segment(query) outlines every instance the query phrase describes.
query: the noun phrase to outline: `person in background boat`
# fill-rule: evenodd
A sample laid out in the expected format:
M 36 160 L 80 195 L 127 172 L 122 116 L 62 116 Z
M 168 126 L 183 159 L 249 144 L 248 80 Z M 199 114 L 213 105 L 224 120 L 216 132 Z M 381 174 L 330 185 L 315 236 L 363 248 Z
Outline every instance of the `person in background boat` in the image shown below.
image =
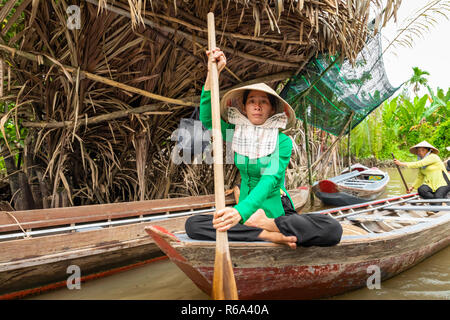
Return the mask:
M 415 188 L 417 189 L 420 196 L 425 199 L 440 199 L 445 198 L 448 192 L 450 192 L 450 176 L 443 162 L 438 155 L 439 150 L 426 141 L 423 141 L 418 144 L 410 148 L 410 152 L 417 155 L 418 161 L 412 162 L 402 162 L 396 159 L 394 161 L 395 164 L 409 168 L 419 168 L 418 176 L 413 185 L 407 192 L 411 192 Z
M 196 215 L 187 219 L 185 227 L 187 235 L 192 239 L 203 240 L 215 240 L 216 230 L 228 232 L 229 241 L 259 241 L 264 240 L 287 245 L 294 250 L 298 246 L 331 246 L 339 243 L 342 235 L 342 227 L 337 221 L 327 215 L 313 214 L 297 214 L 291 199 L 284 186 L 285 172 L 291 156 L 293 141 L 279 130 L 291 127 L 295 122 L 295 112 L 272 88 L 263 83 L 259 83 L 227 91 L 221 101 L 221 127 L 224 140 L 231 139 L 235 165 L 239 169 L 241 177 L 241 185 L 238 205 L 215 211 L 214 215 Z M 213 53 L 208 52 L 208 74 L 202 91 L 200 105 L 200 119 L 206 128 L 212 129 L 210 81 L 209 69 L 213 58 L 217 62 L 219 74 L 226 65 L 226 57 L 218 47 Z

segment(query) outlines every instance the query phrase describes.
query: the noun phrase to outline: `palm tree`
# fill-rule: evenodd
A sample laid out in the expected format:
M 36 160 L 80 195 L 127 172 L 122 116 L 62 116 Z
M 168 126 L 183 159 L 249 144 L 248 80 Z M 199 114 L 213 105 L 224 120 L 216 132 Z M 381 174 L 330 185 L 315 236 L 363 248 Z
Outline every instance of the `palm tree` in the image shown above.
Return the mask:
M 425 86 L 429 89 L 428 83 L 428 79 L 423 76 L 428 75 L 430 75 L 430 73 L 424 70 L 422 70 L 418 67 L 413 67 L 413 75 L 407 82 L 407 84 L 412 85 L 414 94 L 417 96 L 421 86 Z

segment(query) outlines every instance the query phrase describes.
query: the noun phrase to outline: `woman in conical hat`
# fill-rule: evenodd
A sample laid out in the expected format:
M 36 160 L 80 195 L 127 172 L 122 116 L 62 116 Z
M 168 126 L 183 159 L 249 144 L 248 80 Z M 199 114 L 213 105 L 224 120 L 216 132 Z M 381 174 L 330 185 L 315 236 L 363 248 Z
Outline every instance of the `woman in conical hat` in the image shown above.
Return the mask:
M 221 130 L 225 141 L 231 142 L 231 148 L 234 153 L 234 163 L 240 171 L 241 186 L 238 204 L 218 211 L 213 215 L 196 215 L 187 219 L 185 229 L 190 238 L 202 240 L 215 240 L 216 230 L 228 231 L 228 240 L 233 241 L 258 241 L 265 240 L 285 244 L 294 249 L 298 246 L 330 246 L 338 243 L 342 235 L 342 227 L 336 220 L 326 215 L 304 214 L 300 215 L 296 213 L 291 199 L 284 186 L 285 174 L 292 152 L 292 140 L 281 131 L 294 125 L 296 120 L 294 112 L 290 105 L 265 83 L 259 83 L 227 91 L 221 101 Z M 206 128 L 212 129 L 210 85 L 208 72 L 200 102 L 200 119 Z M 220 73 L 226 64 L 226 57 L 219 48 L 212 52 L 207 52 L 209 69 L 212 61 L 216 61 Z
M 417 189 L 420 196 L 426 199 L 439 199 L 446 198 L 446 196 L 450 191 L 450 176 L 447 171 L 443 162 L 438 155 L 439 154 L 439 150 L 426 141 L 423 141 L 410 148 L 410 152 L 418 156 L 418 161 L 412 162 L 402 162 L 398 160 L 394 160 L 395 163 L 400 166 L 404 166 L 408 168 L 418 168 L 419 170 L 418 176 L 413 185 L 409 190 L 410 193 L 415 188 Z

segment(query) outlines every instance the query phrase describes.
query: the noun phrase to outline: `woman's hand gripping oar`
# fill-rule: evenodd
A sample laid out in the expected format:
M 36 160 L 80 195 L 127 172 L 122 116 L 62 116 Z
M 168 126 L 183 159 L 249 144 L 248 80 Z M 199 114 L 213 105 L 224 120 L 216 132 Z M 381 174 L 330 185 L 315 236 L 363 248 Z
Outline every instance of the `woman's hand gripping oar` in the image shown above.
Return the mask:
M 220 117 L 220 108 L 218 71 L 216 62 L 213 60 L 211 63 L 210 75 L 211 74 L 210 82 L 211 92 L 212 122 L 213 144 L 214 170 L 215 202 L 217 211 L 225 208 L 224 178 L 223 169 L 223 147 Z M 230 255 L 228 241 L 228 236 L 226 231 L 216 231 L 216 245 L 212 295 L 213 299 L 218 300 L 237 300 L 238 298 L 236 285 Z M 208 20 L 208 35 L 209 51 L 212 52 L 216 48 L 214 15 L 211 11 L 207 16 Z
M 395 163 L 401 178 L 405 187 L 407 193 L 410 193 L 411 191 L 406 182 L 401 171 L 400 167 L 394 162 Z M 397 160 L 396 159 L 393 153 L 391 153 L 391 154 L 393 158 L 393 160 Z

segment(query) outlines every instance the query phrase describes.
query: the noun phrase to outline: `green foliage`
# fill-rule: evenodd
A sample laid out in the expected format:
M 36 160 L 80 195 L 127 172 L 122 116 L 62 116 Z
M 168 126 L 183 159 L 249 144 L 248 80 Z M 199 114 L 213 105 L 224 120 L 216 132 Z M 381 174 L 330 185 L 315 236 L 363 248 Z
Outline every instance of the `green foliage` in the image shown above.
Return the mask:
M 25 129 L 18 129 L 11 119 L 1 124 L 3 128 L 0 132 L 0 150 L 10 147 L 13 150 L 24 146 L 24 140 L 23 140 L 27 133 Z M 12 38 L 24 30 L 25 26 L 25 14 L 23 11 L 20 15 L 9 28 L 5 34 L 1 34 L 2 43 L 8 44 Z M 17 8 L 22 4 L 23 0 L 17 0 L 13 7 L 3 21 L 0 21 L 0 30 L 3 30 L 15 13 Z M 0 102 L 0 114 L 5 113 L 12 109 L 15 105 L 11 103 Z M 3 157 L 0 157 L 0 175 L 6 175 L 6 170 Z M 0 9 L 4 7 L 9 0 L 0 0 Z M 20 43 L 15 43 L 14 46 L 18 47 Z M 6 59 L 4 62 L 9 63 Z
M 425 113 L 425 117 L 432 123 L 439 123 L 446 120 L 450 117 L 450 87 L 445 95 L 443 89 L 439 88 L 438 87 L 436 95 L 430 88 L 428 88 L 432 102 L 430 106 Z
M 411 127 L 406 139 L 409 146 L 414 145 L 424 140 L 425 140 L 429 141 L 431 136 L 433 135 L 435 129 L 430 123 L 426 122 L 422 122 L 416 126 Z
M 400 97 L 396 97 L 390 101 L 386 101 L 380 108 L 382 113 L 382 124 L 380 124 L 382 131 L 382 149 L 380 155 L 381 158 L 385 158 L 390 156 L 390 154 L 398 149 L 399 141 L 397 138 L 399 135 L 401 125 L 397 119 L 396 111 L 399 98 Z M 383 143 L 386 141 L 390 141 L 390 143 Z
M 382 116 L 380 110 L 375 110 L 372 115 L 366 118 L 356 127 L 352 130 L 351 137 L 351 144 L 352 152 L 357 158 L 364 157 L 373 156 L 376 158 L 378 158 L 382 149 Z
M 430 141 L 434 146 L 440 150 L 441 157 L 445 158 L 449 156 L 450 156 L 450 152 L 446 149 L 446 147 L 450 146 L 450 118 L 447 119 L 447 120 L 438 126 L 430 140 Z
M 4 42 L 7 43 L 25 28 L 25 16 L 24 12 L 22 12 L 19 18 L 14 22 L 5 35 L 2 34 L 1 37 L 2 37 Z M 6 17 L 3 21 L 0 21 L 0 26 L 1 24 L 0 30 L 3 30 L 6 25 L 11 17 L 15 14 L 16 10 L 16 8 L 20 6 L 23 1 L 24 0 L 19 0 L 15 3 L 14 7 Z M 0 4 L 1 2 L 0 8 L 3 8 L 4 6 L 8 0 L 0 0 Z M 14 44 L 17 46 L 20 44 Z
M 448 157 L 450 152 L 445 149 L 450 143 L 450 87 L 446 92 L 439 88 L 434 92 L 427 86 L 429 93 L 421 97 L 417 96 L 410 98 L 404 91 L 389 101 L 385 102 L 354 129 L 351 134 L 351 154 L 357 158 L 375 157 L 380 160 L 392 159 L 392 152 L 399 160 L 412 161 L 416 158 L 409 152 L 409 148 L 413 145 L 425 140 L 439 148 L 443 158 Z M 412 77 L 411 84 L 415 80 L 422 85 L 421 76 L 426 73 L 417 68 L 415 72 L 416 78 Z M 346 140 L 343 144 L 347 144 Z
M 412 143 L 408 139 L 411 128 L 421 123 L 425 116 L 426 106 L 428 95 L 424 95 L 422 98 L 414 97 L 413 101 L 408 100 L 402 97 L 399 101 L 396 112 L 397 120 L 400 125 L 399 135 L 406 137 L 406 143 Z
M 351 138 L 350 140 L 352 153 L 355 157 L 359 158 L 366 157 L 370 154 L 370 150 L 367 146 L 370 134 L 369 129 L 367 118 L 366 118 L 357 126 L 351 131 Z
M 8 120 L 3 123 L 3 121 L 0 121 L 0 125 L 3 125 L 3 128 L 0 128 L 0 151 L 6 148 L 10 148 L 11 151 L 17 150 L 17 148 L 24 148 L 24 140 L 27 134 L 27 130 L 21 127 L 20 124 L 21 121 L 19 120 L 19 126 L 18 128 L 10 117 Z M 0 102 L 0 114 L 4 114 L 15 107 L 14 103 L 5 104 L 4 102 Z M 0 157 L 0 174 L 4 175 L 6 174 L 6 170 L 3 157 Z M 18 153 L 16 153 L 16 161 L 18 156 Z

